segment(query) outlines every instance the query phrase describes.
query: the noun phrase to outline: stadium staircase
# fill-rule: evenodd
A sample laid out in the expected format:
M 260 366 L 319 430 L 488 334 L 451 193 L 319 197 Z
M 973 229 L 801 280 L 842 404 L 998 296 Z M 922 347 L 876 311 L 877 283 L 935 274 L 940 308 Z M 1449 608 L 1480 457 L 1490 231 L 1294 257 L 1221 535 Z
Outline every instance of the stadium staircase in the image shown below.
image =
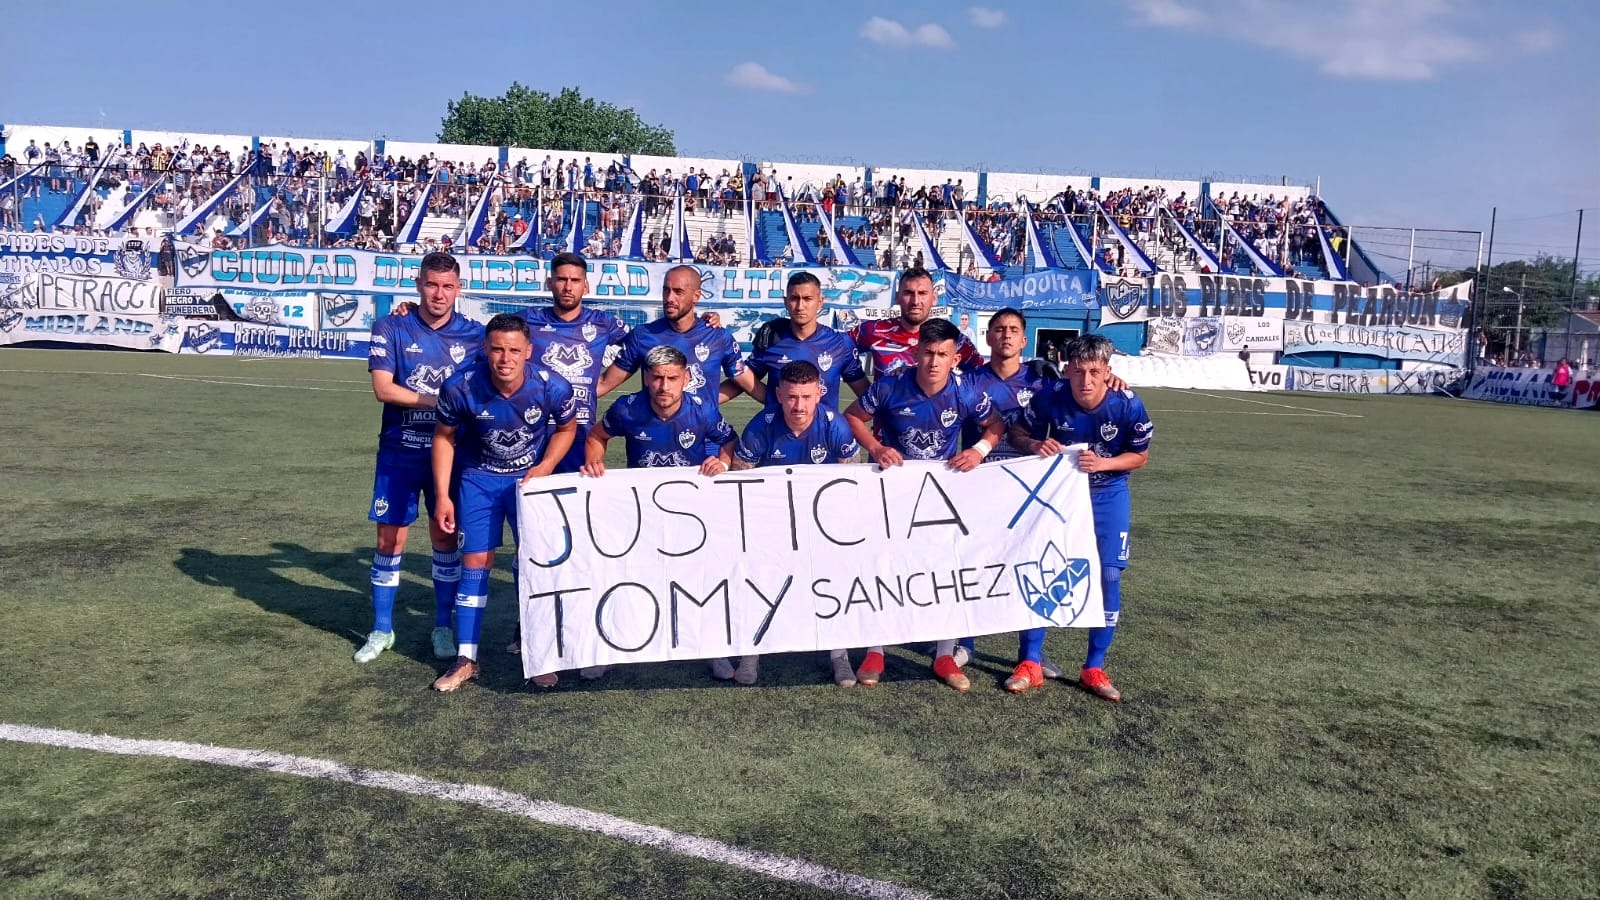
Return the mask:
M 759 261 L 774 262 L 782 258 L 784 250 L 788 243 L 788 239 L 781 212 L 776 210 L 762 210 L 757 213 L 755 225 L 755 256 Z

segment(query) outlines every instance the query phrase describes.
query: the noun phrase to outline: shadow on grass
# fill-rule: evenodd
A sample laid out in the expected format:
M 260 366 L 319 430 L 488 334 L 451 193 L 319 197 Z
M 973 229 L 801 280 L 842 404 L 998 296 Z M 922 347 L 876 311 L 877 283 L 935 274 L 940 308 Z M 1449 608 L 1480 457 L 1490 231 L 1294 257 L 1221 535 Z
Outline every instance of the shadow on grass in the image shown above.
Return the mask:
M 272 552 L 264 554 L 227 554 L 201 548 L 183 548 L 174 567 L 202 585 L 227 589 L 267 611 L 290 616 L 306 624 L 350 640 L 353 650 L 363 642 L 373 622 L 370 595 L 370 548 L 355 548 L 348 552 L 314 551 L 296 543 L 274 542 Z M 433 616 L 432 588 L 403 582 L 395 610 L 396 643 L 393 652 L 430 665 L 436 664 L 429 642 Z M 343 587 L 329 587 L 298 580 L 308 571 L 340 583 Z

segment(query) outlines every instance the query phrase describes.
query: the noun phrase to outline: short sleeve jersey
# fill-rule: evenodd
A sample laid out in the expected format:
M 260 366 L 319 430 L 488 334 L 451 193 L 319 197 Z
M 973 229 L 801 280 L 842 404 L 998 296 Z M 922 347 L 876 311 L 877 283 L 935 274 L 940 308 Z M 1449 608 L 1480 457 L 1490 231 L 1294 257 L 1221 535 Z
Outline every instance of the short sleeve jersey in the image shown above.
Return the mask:
M 722 416 L 715 401 L 707 402 L 686 392 L 677 411 L 666 419 L 659 418 L 650 404 L 648 394 L 640 391 L 621 398 L 609 407 L 602 422 L 607 433 L 624 439 L 628 466 L 634 468 L 696 466 L 712 455 L 711 448 L 719 447 L 733 440 L 736 435 Z
M 680 350 L 687 357 L 689 381 L 685 392 L 715 406 L 722 377 L 737 377 L 744 369 L 738 344 L 725 328 L 713 328 L 698 318 L 686 332 L 677 332 L 665 319 L 658 319 L 630 331 L 621 344 L 622 350 L 614 362 L 620 369 L 631 374 L 641 368 L 650 350 L 664 344 Z
M 1037 440 L 1052 438 L 1063 444 L 1087 443 L 1098 456 L 1109 458 L 1128 452 L 1143 452 L 1148 449 L 1153 433 L 1153 425 L 1141 400 L 1133 391 L 1107 392 L 1100 404 L 1092 410 L 1083 410 L 1074 397 L 1069 379 L 1060 379 L 1034 395 L 1026 408 L 1024 419 L 1032 436 Z M 1089 473 L 1091 492 L 1126 487 L 1129 471 Z
M 462 472 L 477 471 L 501 475 L 519 475 L 541 462 L 550 438 L 558 427 L 576 419 L 576 405 L 570 385 L 558 375 L 539 368 L 531 361 L 525 365 L 523 384 L 508 398 L 494 386 L 487 363 L 480 360 L 450 379 L 441 392 L 436 416 L 440 423 L 456 428 L 456 459 Z
M 628 332 L 627 327 L 615 313 L 585 308 L 572 322 L 560 320 L 548 306 L 524 310 L 520 314 L 529 322 L 532 342 L 531 358 L 566 380 L 571 386 L 577 406 L 577 418 L 580 428 L 585 428 L 594 422 L 597 402 L 595 388 L 604 368 L 607 349 L 622 342 Z
M 896 449 L 907 459 L 940 460 L 953 458 L 959 451 L 962 424 L 970 420 L 976 423 L 985 422 L 994 415 L 994 405 L 989 395 L 959 373 L 952 373 L 943 389 L 932 396 L 926 395 L 916 381 L 916 369 L 907 369 L 878 380 L 860 400 L 863 411 L 873 418 L 876 433 L 885 444 Z
M 801 435 L 795 435 L 779 410 L 769 410 L 754 417 L 747 426 L 736 449 L 736 457 L 756 467 L 785 465 L 834 463 L 853 459 L 860 450 L 843 415 L 819 406 L 808 428 Z
M 862 380 L 866 375 L 853 341 L 849 336 L 820 324 L 814 333 L 805 340 L 797 339 L 787 327 L 780 329 L 781 336 L 765 348 L 753 352 L 746 362 L 749 369 L 766 384 L 769 395 L 768 406 L 774 405 L 771 394 L 778 387 L 780 369 L 789 362 L 804 360 L 816 365 L 822 376 L 822 408 L 838 412 L 842 384 Z
M 987 365 L 962 376 L 972 381 L 975 386 L 985 391 L 994 403 L 996 412 L 1004 418 L 1008 428 L 986 459 L 990 461 L 1009 459 L 1025 455 L 1010 442 L 1009 428 L 1023 418 L 1023 413 L 1034 396 L 1058 379 L 1041 366 L 1029 364 L 1023 366 L 1009 378 L 1002 379 Z M 981 436 L 981 430 L 974 422 L 963 426 L 962 448 L 972 447 Z
M 455 312 L 439 329 L 428 327 L 416 309 L 406 315 L 381 317 L 374 324 L 369 345 L 369 371 L 386 371 L 393 375 L 395 383 L 423 395 L 437 396 L 446 380 L 457 370 L 477 357 L 484 339 L 485 326 Z M 379 442 L 380 453 L 427 454 L 431 449 L 435 420 L 435 410 L 413 409 L 386 403 L 383 408 Z
M 897 316 L 892 318 L 867 320 L 852 330 L 851 335 L 857 350 L 870 354 L 870 369 L 873 380 L 916 366 L 916 350 L 920 326 L 908 326 Z M 969 370 L 982 365 L 984 361 L 971 341 L 964 334 L 959 338 L 957 350 L 958 366 L 963 370 Z

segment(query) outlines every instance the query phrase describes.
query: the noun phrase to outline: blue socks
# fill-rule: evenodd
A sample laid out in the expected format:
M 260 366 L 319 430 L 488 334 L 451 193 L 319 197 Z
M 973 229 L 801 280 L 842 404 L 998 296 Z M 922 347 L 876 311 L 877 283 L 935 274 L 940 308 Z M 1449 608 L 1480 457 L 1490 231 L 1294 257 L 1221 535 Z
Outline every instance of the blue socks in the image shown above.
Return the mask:
M 1019 662 L 1028 661 L 1036 663 L 1041 662 L 1046 632 L 1046 628 L 1036 628 L 1023 631 L 1019 633 Z
M 466 567 L 462 569 L 457 596 L 455 602 L 457 650 L 458 654 L 473 660 L 477 659 L 479 639 L 483 614 L 487 601 L 490 571 L 487 567 L 481 568 Z
M 461 553 L 457 550 L 443 551 L 434 548 L 432 558 L 432 577 L 436 602 L 434 627 L 449 627 L 451 623 L 451 614 L 455 604 L 461 575 Z
M 393 612 L 400 579 L 401 554 L 386 555 L 375 551 L 370 574 L 374 612 L 374 623 L 373 630 L 383 632 L 393 632 Z
M 1084 668 L 1102 668 L 1108 650 L 1111 645 L 1120 613 L 1120 582 L 1121 570 L 1113 567 L 1103 567 L 1102 572 L 1103 602 L 1105 613 L 1105 627 L 1090 628 L 1088 650 Z

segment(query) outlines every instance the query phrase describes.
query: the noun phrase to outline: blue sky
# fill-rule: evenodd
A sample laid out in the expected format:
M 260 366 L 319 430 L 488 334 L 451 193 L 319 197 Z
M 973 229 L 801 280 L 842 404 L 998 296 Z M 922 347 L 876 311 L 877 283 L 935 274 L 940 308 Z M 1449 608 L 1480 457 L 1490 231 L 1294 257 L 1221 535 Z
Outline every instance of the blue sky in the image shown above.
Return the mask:
M 1346 222 L 1486 230 L 1491 207 L 1528 223 L 1526 240 L 1571 255 L 1571 209 L 1600 207 L 1600 101 L 1590 49 L 1600 43 L 1600 5 L 1590 0 L 1085 0 L 1081 2 L 775 3 L 540 3 L 443 6 L 432 1 L 138 4 L 65 1 L 6 6 L 8 46 L 0 58 L 0 121 L 306 136 L 433 140 L 447 100 L 465 93 L 500 94 L 513 79 L 546 91 L 573 84 L 589 95 L 636 108 L 646 120 L 674 129 L 681 154 L 1142 176 L 1322 179 L 1324 196 Z M 1600 212 L 1586 223 L 1600 239 Z

